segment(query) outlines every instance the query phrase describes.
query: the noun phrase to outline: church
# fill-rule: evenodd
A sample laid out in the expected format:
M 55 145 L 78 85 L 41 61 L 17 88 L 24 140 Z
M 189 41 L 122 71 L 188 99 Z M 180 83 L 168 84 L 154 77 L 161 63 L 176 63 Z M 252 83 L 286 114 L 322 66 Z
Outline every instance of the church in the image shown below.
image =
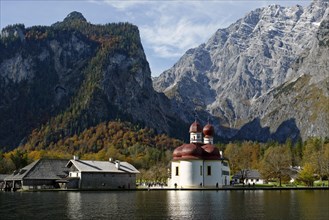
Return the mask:
M 197 120 L 191 124 L 189 131 L 190 135 L 190 144 L 184 144 L 176 148 L 173 153 L 173 159 L 171 163 L 171 176 L 168 182 L 168 186 L 174 188 L 216 188 L 231 184 L 230 183 L 230 171 L 228 161 L 223 156 L 221 152 L 213 145 L 214 127 L 209 122 L 203 129 Z

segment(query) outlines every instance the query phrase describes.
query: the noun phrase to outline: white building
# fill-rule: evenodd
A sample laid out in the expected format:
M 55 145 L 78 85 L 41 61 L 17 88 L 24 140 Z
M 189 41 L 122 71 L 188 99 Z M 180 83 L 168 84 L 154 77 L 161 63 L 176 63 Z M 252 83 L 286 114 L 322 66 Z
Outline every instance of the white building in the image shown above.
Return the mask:
M 169 187 L 178 188 L 195 188 L 206 187 L 211 188 L 220 187 L 230 184 L 230 171 L 227 160 L 223 158 L 222 154 L 219 151 L 213 144 L 214 127 L 208 123 L 203 129 L 196 120 L 190 127 L 189 131 L 190 133 L 190 144 L 184 144 L 176 148 L 173 153 L 173 159 L 171 163 L 171 177 L 168 182 Z M 202 131 L 204 135 L 204 139 L 202 142 Z
M 76 182 L 77 185 L 72 188 L 87 189 L 136 189 L 136 174 L 140 172 L 132 165 L 126 162 L 114 161 L 111 160 L 107 161 L 99 161 L 79 160 L 76 156 L 74 159 L 69 161 L 66 166 L 70 169 L 68 178 L 72 180 L 78 180 L 69 182 Z
M 247 185 L 250 184 L 250 185 L 259 184 L 264 184 L 265 182 L 263 178 L 262 178 L 260 173 L 256 170 L 242 170 L 244 171 L 240 171 L 234 175 L 233 175 L 232 179 L 234 182 L 235 183 L 243 183 Z

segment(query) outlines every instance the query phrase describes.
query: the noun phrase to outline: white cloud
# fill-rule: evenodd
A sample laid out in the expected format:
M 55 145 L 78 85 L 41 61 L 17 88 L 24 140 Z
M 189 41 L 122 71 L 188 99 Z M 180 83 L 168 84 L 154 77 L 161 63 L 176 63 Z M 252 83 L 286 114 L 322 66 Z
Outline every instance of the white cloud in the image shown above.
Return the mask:
M 202 43 L 207 41 L 215 31 L 219 28 L 227 26 L 231 14 L 226 10 L 225 6 L 232 3 L 221 1 L 190 1 L 186 0 L 174 1 L 157 1 L 153 0 L 145 1 L 123 1 L 101 0 L 105 4 L 109 5 L 122 13 L 128 21 L 137 25 L 140 30 L 142 42 L 148 59 L 151 60 L 150 57 L 158 58 L 176 60 L 185 53 L 188 49 L 196 47 Z
M 122 21 L 128 21 L 138 26 L 140 31 L 142 42 L 148 59 L 153 70 L 157 68 L 156 74 L 160 74 L 158 64 L 151 63 L 156 59 L 159 64 L 162 58 L 163 63 L 173 63 L 179 59 L 188 49 L 196 47 L 201 44 L 206 42 L 217 29 L 226 27 L 245 15 L 252 10 L 273 3 L 288 4 L 288 1 L 270 1 L 256 0 L 244 1 L 230 0 L 232 1 L 220 0 L 201 1 L 193 0 L 167 0 L 163 1 L 151 0 L 144 0 L 140 1 L 130 0 L 115 1 L 111 0 L 98 0 L 103 4 L 111 6 L 112 10 L 119 14 Z M 290 5 L 294 4 L 291 0 Z
M 214 5 L 214 2 L 208 2 L 204 3 L 196 1 L 185 1 L 175 2 L 167 1 L 157 5 L 157 7 L 153 7 L 148 14 L 152 22 L 141 25 L 140 28 L 141 34 L 143 41 L 152 46 L 155 56 L 168 58 L 169 57 L 177 57 L 182 56 L 185 51 L 193 47 L 195 47 L 204 42 L 219 28 L 223 25 L 223 20 L 219 18 L 218 12 L 221 10 L 208 5 Z M 229 16 L 228 12 L 225 16 Z
M 140 28 L 142 39 L 149 44 L 154 46 L 154 50 L 157 56 L 164 57 L 179 57 L 187 50 L 198 45 L 203 42 L 211 36 L 218 27 L 218 24 L 197 24 L 185 18 L 182 18 L 173 24 L 169 24 L 152 26 L 141 26 Z

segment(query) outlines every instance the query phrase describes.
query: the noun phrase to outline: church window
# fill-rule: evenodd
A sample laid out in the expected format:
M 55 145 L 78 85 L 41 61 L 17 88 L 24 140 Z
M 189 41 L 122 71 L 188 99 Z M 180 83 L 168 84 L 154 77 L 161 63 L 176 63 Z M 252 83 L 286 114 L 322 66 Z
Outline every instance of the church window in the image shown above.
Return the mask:
M 207 175 L 210 176 L 211 176 L 211 166 L 207 166 Z
M 223 177 L 224 175 L 229 176 L 229 171 L 227 171 L 223 170 L 222 173 Z
M 179 167 L 175 167 L 175 175 L 178 176 L 179 176 Z

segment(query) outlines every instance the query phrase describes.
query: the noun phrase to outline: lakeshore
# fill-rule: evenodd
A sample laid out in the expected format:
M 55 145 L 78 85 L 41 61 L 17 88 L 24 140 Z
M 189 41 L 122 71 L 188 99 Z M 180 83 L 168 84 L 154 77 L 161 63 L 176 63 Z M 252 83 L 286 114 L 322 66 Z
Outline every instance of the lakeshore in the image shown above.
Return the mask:
M 252 187 L 247 186 L 243 187 L 244 186 L 233 187 L 229 186 L 217 188 L 206 187 L 200 188 L 176 188 L 156 186 L 154 187 L 138 187 L 135 189 L 42 189 L 20 190 L 16 191 L 19 192 L 73 192 L 80 192 L 95 191 L 100 192 L 105 191 L 103 192 L 118 191 L 294 191 L 303 190 L 310 191 L 329 190 L 329 187 L 327 186 L 305 187 L 303 186 L 287 187 L 277 187 L 273 186 L 261 187 L 256 186 Z M 11 191 L 7 191 L 8 192 L 13 192 Z M 2 192 L 6 192 L 6 191 L 2 191 Z

